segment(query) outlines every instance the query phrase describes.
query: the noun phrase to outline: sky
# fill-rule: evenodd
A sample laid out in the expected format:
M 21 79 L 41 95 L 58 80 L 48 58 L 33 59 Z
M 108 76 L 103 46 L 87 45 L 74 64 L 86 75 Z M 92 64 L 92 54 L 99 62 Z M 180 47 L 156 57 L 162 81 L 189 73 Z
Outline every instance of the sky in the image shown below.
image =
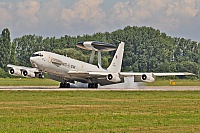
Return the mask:
M 127 26 L 145 26 L 152 27 L 161 31 L 172 37 L 182 37 L 186 39 L 191 39 L 194 41 L 200 42 L 200 0 L 0 0 L 0 28 L 1 32 L 5 27 L 9 29 L 11 33 L 11 39 L 22 36 L 26 34 L 31 34 L 40 35 L 44 37 L 52 37 L 54 36 L 59 38 L 65 35 L 75 36 L 80 35 L 89 34 L 91 35 L 98 32 L 111 32 L 120 29 L 122 29 Z

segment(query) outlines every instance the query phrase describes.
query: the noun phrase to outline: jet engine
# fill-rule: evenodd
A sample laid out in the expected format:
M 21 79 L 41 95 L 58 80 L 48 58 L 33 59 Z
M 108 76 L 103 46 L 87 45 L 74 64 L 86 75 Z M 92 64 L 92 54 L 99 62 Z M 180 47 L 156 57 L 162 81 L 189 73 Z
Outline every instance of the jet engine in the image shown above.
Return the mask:
M 37 76 L 36 75 L 34 72 L 28 70 L 24 70 L 23 69 L 22 74 L 24 77 L 29 77 L 33 78 Z
M 115 73 L 111 73 L 113 74 L 108 74 L 107 76 L 107 80 L 112 82 L 116 82 L 114 83 L 119 82 L 122 80 L 119 78 L 119 74 Z
M 14 68 L 10 68 L 9 70 L 9 74 L 10 74 L 14 76 L 21 76 L 22 74 L 21 70 L 19 69 Z
M 44 73 L 40 72 L 36 72 L 29 70 L 22 70 L 22 76 L 26 77 L 35 78 L 35 77 L 40 78 L 44 78 Z
M 154 77 L 153 73 L 147 73 L 149 74 L 144 74 L 141 76 L 141 80 L 144 82 L 154 82 L 155 81 L 155 77 Z

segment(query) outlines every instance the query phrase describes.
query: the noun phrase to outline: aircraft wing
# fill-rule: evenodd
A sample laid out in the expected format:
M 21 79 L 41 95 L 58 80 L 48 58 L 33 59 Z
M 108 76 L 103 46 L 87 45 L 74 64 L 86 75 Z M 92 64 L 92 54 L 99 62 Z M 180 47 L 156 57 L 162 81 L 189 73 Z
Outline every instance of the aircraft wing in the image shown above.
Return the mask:
M 124 72 L 120 72 L 120 76 L 123 77 L 134 77 L 134 81 L 137 82 L 153 82 L 155 81 L 155 77 L 158 76 L 185 76 L 190 75 L 194 75 L 196 74 L 186 72 L 182 72 L 168 73 L 140 73 Z
M 41 71 L 40 71 L 36 68 L 26 67 L 22 66 L 18 66 L 10 64 L 7 65 L 7 66 L 9 69 L 9 74 L 13 75 L 14 76 L 21 76 L 34 78 L 35 77 L 43 78 L 44 77 Z
M 185 76 L 190 75 L 194 75 L 196 74 L 186 72 L 182 72 L 170 73 L 141 73 L 137 72 L 139 73 L 135 72 L 137 73 L 127 72 L 120 72 L 120 75 L 127 77 L 128 76 L 140 76 L 144 74 L 153 74 L 155 76 Z
M 190 75 L 194 75 L 196 74 L 185 72 L 180 72 L 176 73 L 152 73 L 156 76 L 185 76 Z
M 133 72 L 121 72 L 118 74 L 122 77 L 138 76 L 141 76 L 145 74 L 153 74 L 155 76 L 185 76 L 190 75 L 194 75 L 196 74 L 185 72 L 169 73 L 149 73 Z M 112 73 L 113 72 L 104 71 L 98 72 L 82 71 L 69 71 L 68 74 L 70 75 L 85 76 L 107 76 L 107 75 Z
M 8 64 L 7 67 L 10 68 L 19 68 L 21 70 L 32 69 L 38 72 L 40 71 L 36 68 L 27 67 L 14 65 L 10 64 Z
M 133 83 L 134 82 L 154 82 L 156 76 L 181 76 L 194 75 L 196 74 L 185 72 L 169 73 L 149 73 L 133 72 L 126 72 L 114 73 L 106 71 L 97 72 L 75 71 L 69 71 L 68 73 L 70 76 L 84 78 L 104 78 L 105 82 L 110 80 L 110 82 L 116 82 L 123 81 L 119 79 L 123 79 L 125 77 L 133 77 L 134 79 Z
M 116 73 L 111 74 L 111 72 L 105 71 L 98 71 L 94 72 L 86 71 L 69 71 L 68 74 L 71 78 L 77 81 L 83 82 L 84 81 L 88 82 L 93 80 L 94 78 L 97 82 L 98 83 L 103 86 L 104 85 L 108 85 L 122 82 L 125 80 L 121 80 L 119 77 L 119 75 L 120 74 Z

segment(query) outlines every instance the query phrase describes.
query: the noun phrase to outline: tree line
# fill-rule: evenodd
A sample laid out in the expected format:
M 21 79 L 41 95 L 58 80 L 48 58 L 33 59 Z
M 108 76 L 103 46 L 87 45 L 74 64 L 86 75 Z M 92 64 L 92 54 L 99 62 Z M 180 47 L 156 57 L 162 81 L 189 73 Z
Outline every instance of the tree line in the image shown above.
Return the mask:
M 74 37 L 66 35 L 59 38 L 51 37 L 43 38 L 42 36 L 32 35 L 25 35 L 21 37 L 13 39 L 11 43 L 10 32 L 7 28 L 3 30 L 0 36 L 0 76 L 5 77 L 7 76 L 6 72 L 8 69 L 6 66 L 8 63 L 13 64 L 25 66 L 31 66 L 29 59 L 32 54 L 37 51 L 49 51 L 64 55 L 80 60 L 88 62 L 90 55 L 91 51 L 83 50 L 75 46 L 76 43 L 82 41 L 99 41 L 114 44 L 118 46 L 120 40 L 125 42 L 125 49 L 122 67 L 122 71 L 147 72 L 190 72 L 194 73 L 199 77 L 200 66 L 200 57 L 199 53 L 200 47 L 200 43 L 187 39 L 176 37 L 172 37 L 168 36 L 164 33 L 160 32 L 160 30 L 154 29 L 151 27 L 146 27 L 128 26 L 123 29 L 118 30 L 111 32 L 100 33 L 95 33 L 92 35 L 88 35 L 78 36 Z M 114 54 L 114 51 L 110 52 L 102 52 L 102 61 L 103 67 L 107 68 L 111 61 Z M 94 63 L 97 63 L 97 57 L 96 55 Z

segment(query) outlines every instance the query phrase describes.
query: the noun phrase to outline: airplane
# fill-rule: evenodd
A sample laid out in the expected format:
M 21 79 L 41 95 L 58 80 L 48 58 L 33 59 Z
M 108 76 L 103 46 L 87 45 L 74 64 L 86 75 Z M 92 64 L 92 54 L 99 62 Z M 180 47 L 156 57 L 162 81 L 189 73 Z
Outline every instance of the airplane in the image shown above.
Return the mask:
M 7 67 L 9 67 L 9 74 L 16 76 L 21 76 L 34 78 L 35 77 L 43 78 L 45 73 L 47 73 L 49 78 L 60 82 L 60 88 L 70 88 L 71 84 L 76 82 L 87 83 L 89 88 L 98 88 L 99 84 L 101 86 L 115 84 L 119 83 L 123 83 L 125 78 L 129 77 L 133 78 L 133 82 L 154 82 L 156 76 L 161 76 L 184 75 L 193 75 L 195 74 L 186 72 L 166 73 L 156 73 L 150 72 L 146 73 L 138 72 L 121 72 L 122 61 L 123 57 L 125 43 L 121 41 L 110 64 L 107 69 L 101 68 L 101 64 L 95 65 L 90 62 L 89 63 L 81 61 L 62 55 L 50 52 L 44 51 L 40 51 L 33 53 L 30 59 L 33 68 L 19 66 L 8 64 Z M 85 47 L 85 49 L 89 48 L 90 50 L 97 51 L 101 51 L 103 46 L 105 46 L 105 49 L 109 52 L 108 47 L 110 47 L 110 50 L 114 50 L 116 48 L 113 46 L 104 45 L 104 43 L 92 42 L 87 41 L 82 43 L 76 43 L 81 47 Z M 91 56 L 94 57 L 94 51 Z M 98 56 L 98 61 L 101 62 L 99 58 Z M 90 61 L 94 59 L 90 59 Z

